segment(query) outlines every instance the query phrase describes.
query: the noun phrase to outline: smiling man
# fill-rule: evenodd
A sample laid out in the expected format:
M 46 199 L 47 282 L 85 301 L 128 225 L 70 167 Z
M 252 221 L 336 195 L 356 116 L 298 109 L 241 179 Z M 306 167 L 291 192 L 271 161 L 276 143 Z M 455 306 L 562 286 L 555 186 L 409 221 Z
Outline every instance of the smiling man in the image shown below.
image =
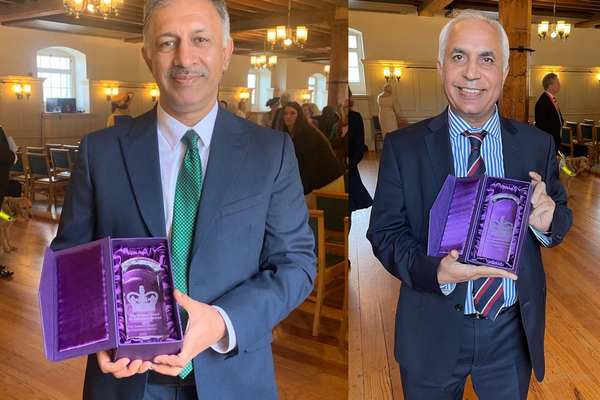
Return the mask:
M 481 400 L 526 400 L 532 367 L 538 380 L 544 378 L 544 329 L 546 288 L 540 246 L 555 246 L 562 241 L 572 222 L 571 211 L 567 208 L 565 192 L 560 185 L 552 137 L 533 127 L 500 117 L 497 106 L 508 71 L 509 45 L 505 31 L 499 23 L 477 12 L 465 11 L 451 21 L 440 31 L 438 69 L 449 105 L 441 114 L 386 136 L 368 234 L 374 252 L 385 268 L 402 282 L 396 315 L 396 357 L 399 361 L 404 395 L 407 400 L 462 400 L 466 376 L 471 376 L 475 390 Z M 427 256 L 428 225 L 429 211 L 448 174 L 459 176 L 489 175 L 531 181 L 534 186 L 529 227 L 520 261 L 519 277 L 498 269 L 459 263 L 456 249 L 443 258 Z
M 183 348 L 179 354 L 158 356 L 152 361 L 122 359 L 113 360 L 107 351 L 88 357 L 83 398 L 92 400 L 211 399 L 275 399 L 277 395 L 271 346 L 271 329 L 302 302 L 312 290 L 315 273 L 314 240 L 307 222 L 307 212 L 292 142 L 288 136 L 238 118 L 217 106 L 218 88 L 223 72 L 227 69 L 233 49 L 226 6 L 223 0 L 148 0 L 145 7 L 143 55 L 159 86 L 161 95 L 157 108 L 124 124 L 85 136 L 81 142 L 77 166 L 73 172 L 58 232 L 50 247 L 62 249 L 108 236 L 115 238 L 144 237 L 166 237 L 170 239 L 176 299 L 181 307 L 185 330 Z

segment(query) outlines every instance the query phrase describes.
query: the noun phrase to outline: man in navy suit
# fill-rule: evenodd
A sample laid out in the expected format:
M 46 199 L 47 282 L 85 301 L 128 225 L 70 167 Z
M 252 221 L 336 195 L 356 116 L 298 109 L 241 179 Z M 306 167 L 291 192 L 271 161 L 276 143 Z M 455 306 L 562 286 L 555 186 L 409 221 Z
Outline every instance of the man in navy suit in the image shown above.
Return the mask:
M 504 81 L 508 73 L 509 44 L 506 34 L 499 23 L 475 12 L 465 12 L 449 22 L 440 33 L 438 68 L 449 106 L 442 114 L 386 136 L 368 234 L 375 254 L 388 271 L 402 281 L 396 315 L 395 352 L 400 365 L 404 395 L 407 400 L 462 399 L 466 377 L 470 375 L 479 398 L 483 400 L 526 399 L 532 367 L 538 380 L 544 378 L 544 339 L 546 284 L 539 246 L 554 246 L 562 241 L 572 222 L 571 211 L 567 208 L 565 192 L 559 182 L 553 138 L 535 127 L 499 117 L 496 103 L 500 98 Z M 429 211 L 447 175 L 475 176 L 483 174 L 532 181 L 534 188 L 528 234 L 525 238 L 518 277 L 505 271 L 483 266 L 466 265 L 457 261 L 457 250 L 442 258 L 427 256 L 428 225 Z
M 535 125 L 540 129 L 552 135 L 555 141 L 555 146 L 558 152 L 560 148 L 561 138 L 561 130 L 564 122 L 562 114 L 560 110 L 556 96 L 560 90 L 560 82 L 558 76 L 554 73 L 548 73 L 543 77 L 542 84 L 544 91 L 538 99 L 535 105 Z
M 62 249 L 104 237 L 170 237 L 174 254 L 183 242 L 188 244 L 189 252 L 184 256 L 187 294 L 176 291 L 175 295 L 187 321 L 182 351 L 176 355 L 161 355 L 150 361 L 122 359 L 112 361 L 107 351 L 88 357 L 83 399 L 119 400 L 130 399 L 275 399 L 277 395 L 271 346 L 271 329 L 302 302 L 312 290 L 315 273 L 314 240 L 307 222 L 307 212 L 292 142 L 288 136 L 250 123 L 218 108 L 217 97 L 219 82 L 229 63 L 233 48 L 226 7 L 223 0 L 152 0 L 146 3 L 143 55 L 157 82 L 161 95 L 158 106 L 146 114 L 120 125 L 87 135 L 81 142 L 77 166 L 73 172 L 57 236 L 51 245 L 52 249 Z M 192 191 L 199 198 L 189 209 Z M 191 227 L 188 235 L 181 235 L 185 227 Z

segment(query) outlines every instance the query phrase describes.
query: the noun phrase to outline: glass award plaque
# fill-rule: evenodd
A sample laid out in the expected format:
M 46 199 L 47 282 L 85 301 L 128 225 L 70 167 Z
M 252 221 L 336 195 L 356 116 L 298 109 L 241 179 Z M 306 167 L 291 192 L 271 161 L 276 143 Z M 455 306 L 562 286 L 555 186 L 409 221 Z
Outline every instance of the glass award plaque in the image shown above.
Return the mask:
M 514 195 L 506 193 L 499 193 L 491 197 L 488 205 L 480 244 L 477 253 L 477 257 L 482 257 L 499 262 L 508 262 L 510 257 L 512 244 L 514 235 L 514 223 L 519 203 L 519 198 Z
M 125 329 L 127 340 L 135 339 L 144 340 L 154 338 L 164 338 L 169 336 L 164 305 L 164 297 L 160 280 L 161 264 L 154 260 L 146 257 L 136 257 L 123 262 L 121 266 L 122 272 L 122 292 L 125 315 Z

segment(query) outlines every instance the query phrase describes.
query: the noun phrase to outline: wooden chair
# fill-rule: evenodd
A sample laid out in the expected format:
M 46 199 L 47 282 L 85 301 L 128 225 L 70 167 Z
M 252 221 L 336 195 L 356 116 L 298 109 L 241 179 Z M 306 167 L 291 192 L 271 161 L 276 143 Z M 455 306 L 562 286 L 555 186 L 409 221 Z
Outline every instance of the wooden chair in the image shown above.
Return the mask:
M 582 123 L 587 124 L 589 124 L 594 125 L 595 123 L 596 122 L 592 119 L 583 119 Z
M 315 199 L 316 209 L 323 210 L 325 217 L 325 239 L 329 252 L 335 252 L 339 254 L 343 253 L 343 244 L 346 239 L 344 236 L 344 218 L 349 216 L 349 202 L 347 193 L 337 193 L 317 190 L 312 192 Z
M 70 177 L 71 171 L 72 170 L 71 153 L 69 149 L 59 148 L 48 148 L 49 153 L 52 171 L 55 176 L 61 176 Z
M 15 164 L 10 168 L 9 175 L 9 180 L 14 180 L 18 182 L 22 185 L 22 190 L 25 194 L 27 196 L 29 192 L 29 183 L 27 171 L 23 161 L 24 157 L 22 150 L 19 149 L 16 154 L 17 160 Z
M 342 319 L 338 336 L 338 342 L 339 346 L 343 349 L 345 345 L 347 339 L 348 329 L 348 309 L 349 281 L 349 265 L 348 263 L 347 268 L 344 268 L 344 292 L 343 296 Z M 346 262 L 349 263 L 349 241 L 350 219 L 348 216 L 344 218 L 344 236 L 346 239 L 344 243 L 344 251 Z
M 564 124 L 564 126 L 571 128 L 573 134 L 573 138 L 575 141 L 576 142 L 579 136 L 579 125 L 577 122 L 569 121 L 565 121 Z
M 46 194 L 48 198 L 48 211 L 51 211 L 52 206 L 57 207 L 57 201 L 56 196 L 58 192 L 64 191 L 68 182 L 69 178 L 62 176 L 55 176 L 51 170 L 48 156 L 46 154 L 32 153 L 26 153 L 26 157 L 28 165 L 29 197 L 32 201 L 35 200 L 35 193 L 42 192 Z
M 71 165 L 74 166 L 76 165 L 77 159 L 79 146 L 77 145 L 63 145 L 64 150 L 65 149 L 67 149 L 70 151 L 70 155 Z
M 587 155 L 591 164 L 594 165 L 598 156 L 598 145 L 597 130 L 593 124 L 582 123 L 578 126 L 580 126 L 580 136 L 581 134 L 580 142 L 582 145 L 587 147 Z
M 309 224 L 313 232 L 315 240 L 315 251 L 317 259 L 317 276 L 314 294 L 308 298 L 315 302 L 312 332 L 312 336 L 318 336 L 319 332 L 321 313 L 327 290 L 327 285 L 338 277 L 344 277 L 347 281 L 348 273 L 348 257 L 343 255 L 328 254 L 326 249 L 325 240 L 325 229 L 324 212 L 321 210 L 309 210 Z M 344 319 L 342 315 L 341 321 L 344 326 Z M 345 288 L 348 283 L 344 283 Z M 347 307 L 346 303 L 343 307 Z
M 34 146 L 26 146 L 25 151 L 25 153 L 31 153 L 42 154 L 46 154 L 46 150 L 44 147 Z

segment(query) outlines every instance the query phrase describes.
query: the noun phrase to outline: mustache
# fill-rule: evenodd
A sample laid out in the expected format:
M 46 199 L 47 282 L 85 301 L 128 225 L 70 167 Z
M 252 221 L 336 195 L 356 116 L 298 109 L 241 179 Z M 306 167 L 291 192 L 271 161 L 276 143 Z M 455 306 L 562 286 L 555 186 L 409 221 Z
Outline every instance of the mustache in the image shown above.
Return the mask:
M 201 66 L 185 67 L 177 66 L 173 66 L 168 71 L 168 78 L 174 78 L 178 76 L 184 75 L 204 77 L 208 75 L 208 69 Z

